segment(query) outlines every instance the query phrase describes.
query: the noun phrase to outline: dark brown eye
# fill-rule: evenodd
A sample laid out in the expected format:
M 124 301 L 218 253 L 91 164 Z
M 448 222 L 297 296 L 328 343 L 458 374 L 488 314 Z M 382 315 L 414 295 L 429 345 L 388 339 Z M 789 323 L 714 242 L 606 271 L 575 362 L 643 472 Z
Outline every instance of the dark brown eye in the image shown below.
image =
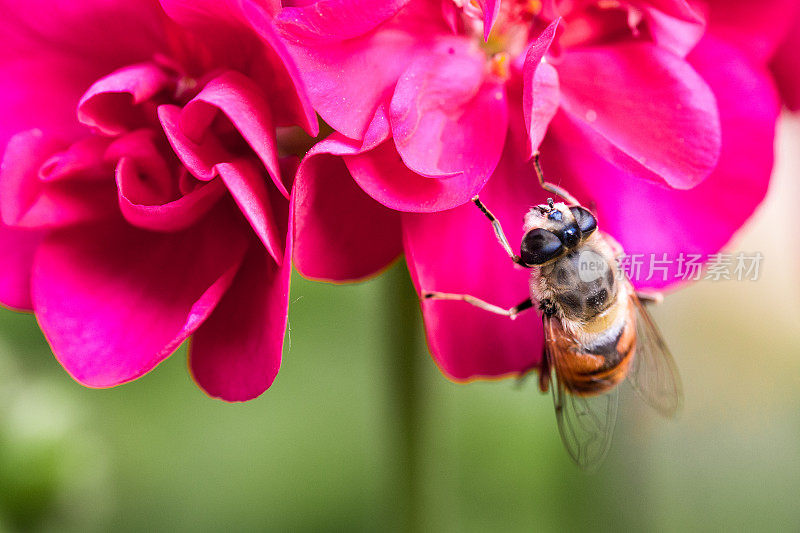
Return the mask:
M 569 208 L 574 217 L 578 226 L 579 227 L 584 238 L 597 229 L 597 223 L 595 217 L 585 208 L 578 206 L 574 206 Z
M 538 228 L 529 231 L 522 240 L 520 257 L 524 264 L 533 266 L 543 264 L 561 254 L 564 250 L 561 240 L 553 233 L 544 229 Z

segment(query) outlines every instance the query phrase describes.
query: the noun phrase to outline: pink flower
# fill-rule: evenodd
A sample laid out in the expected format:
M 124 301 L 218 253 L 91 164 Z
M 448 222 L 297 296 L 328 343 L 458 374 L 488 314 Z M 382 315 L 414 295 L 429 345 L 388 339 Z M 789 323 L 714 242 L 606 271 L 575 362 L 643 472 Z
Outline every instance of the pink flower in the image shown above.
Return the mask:
M 800 59 L 797 52 L 800 48 L 800 4 L 793 0 L 766 0 L 755 5 L 744 0 L 711 0 L 709 8 L 709 22 L 713 31 L 739 47 L 756 62 L 768 63 L 775 77 L 783 102 L 793 111 L 800 111 Z
M 431 102 L 459 102 L 450 91 L 456 75 L 449 70 L 438 42 L 453 43 L 454 55 L 462 59 L 476 48 L 477 37 L 431 30 L 432 15 L 413 1 L 397 5 L 396 16 L 352 3 L 314 3 L 313 11 L 341 5 L 342 17 L 329 25 L 313 18 L 312 8 L 285 11 L 278 17 L 293 35 L 316 39 L 313 46 L 292 48 L 301 64 L 324 70 L 319 87 L 307 78 L 313 100 L 323 118 L 340 131 L 314 148 L 302 162 L 296 184 L 296 266 L 305 276 L 341 281 L 373 274 L 403 250 L 417 289 L 470 294 L 507 308 L 526 299 L 528 271 L 514 267 L 496 241 L 486 219 L 472 204 L 432 213 L 465 200 L 479 187 L 481 198 L 500 219 L 511 242 L 518 246 L 522 236 L 522 217 L 530 207 L 546 200 L 527 161 L 533 149 L 540 148 L 547 175 L 597 211 L 600 228 L 614 236 L 629 254 L 666 254 L 673 262 L 667 276 L 636 280 L 640 287 L 666 288 L 676 282 L 676 259 L 682 254 L 711 254 L 722 248 L 764 198 L 773 161 L 773 137 L 778 105 L 774 86 L 765 66 L 712 34 L 699 40 L 702 27 L 684 1 L 636 3 L 638 10 L 622 12 L 600 10 L 593 2 L 577 2 L 558 26 L 549 24 L 530 48 L 526 39 L 509 58 L 509 76 L 501 85 L 490 57 L 480 83 L 501 92 L 506 111 L 492 112 L 491 124 L 478 120 L 452 128 L 460 133 L 420 140 L 421 156 L 396 138 L 406 114 L 390 112 L 398 101 L 408 102 L 410 114 L 433 107 L 435 117 L 466 116 L 460 111 L 484 104 L 471 101 L 454 113 L 438 112 Z M 542 356 L 542 324 L 534 312 L 512 321 L 457 302 L 425 300 L 422 304 L 429 346 L 444 374 L 457 381 L 519 373 L 538 365 Z M 463 154 L 468 174 L 474 153 L 497 149 L 480 136 L 499 122 L 504 128 L 491 136 L 504 139 L 493 174 L 484 188 L 478 178 L 468 187 L 459 184 L 450 202 L 435 203 L 450 193 L 448 177 L 422 178 L 408 171 L 438 149 L 454 166 Z M 378 73 L 372 78 L 358 78 L 354 65 L 367 64 Z M 508 33 L 518 26 L 504 26 L 502 3 L 494 26 Z M 400 91 L 408 80 L 421 80 L 418 93 Z M 349 96 L 371 79 L 365 99 Z M 432 130 L 421 117 L 419 130 Z M 418 63 L 433 72 L 416 73 Z M 349 80 L 341 87 L 333 79 Z
M 340 134 L 331 138 L 330 154 L 347 149 L 346 166 L 364 192 L 390 208 L 413 212 L 435 212 L 461 205 L 482 188 L 500 160 L 511 115 L 525 115 L 532 151 L 538 147 L 550 120 L 559 109 L 587 133 L 596 151 L 640 176 L 686 189 L 705 179 L 716 163 L 719 150 L 719 125 L 714 98 L 706 83 L 682 57 L 697 41 L 702 32 L 702 19 L 683 1 L 633 2 L 631 8 L 602 2 L 562 2 L 539 9 L 536 2 L 510 0 L 485 3 L 483 11 L 462 0 L 401 0 L 376 2 L 367 0 L 323 0 L 300 7 L 284 9 L 277 18 L 305 77 L 312 102 L 324 120 Z
M 0 129 L 0 146 L 6 146 L 0 176 L 0 300 L 7 306 L 33 310 L 58 360 L 76 380 L 90 387 L 107 387 L 130 381 L 151 370 L 191 335 L 190 370 L 206 393 L 230 401 L 252 399 L 269 387 L 278 371 L 286 322 L 292 242 L 289 193 L 293 173 L 292 160 L 279 158 L 275 132 L 278 126 L 300 125 L 315 135 L 317 122 L 297 79 L 297 71 L 271 25 L 276 6 L 244 1 L 111 1 L 67 2 L 41 0 L 25 3 L 3 2 L 0 102 L 4 119 Z

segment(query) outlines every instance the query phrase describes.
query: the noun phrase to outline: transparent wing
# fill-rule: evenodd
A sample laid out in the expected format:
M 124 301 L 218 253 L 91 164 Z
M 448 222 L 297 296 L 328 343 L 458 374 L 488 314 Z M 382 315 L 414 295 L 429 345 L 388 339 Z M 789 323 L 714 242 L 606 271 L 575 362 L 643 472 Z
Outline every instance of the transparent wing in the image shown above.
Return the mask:
M 661 334 L 652 318 L 638 297 L 632 292 L 631 298 L 637 310 L 637 317 L 636 332 L 637 336 L 635 353 L 627 377 L 628 381 L 645 402 L 665 417 L 674 417 L 680 409 L 682 404 L 682 385 L 677 367 Z
M 562 372 L 559 368 L 558 353 L 552 336 L 560 333 L 560 328 L 554 327 L 554 318 L 545 319 L 545 341 L 548 364 L 551 370 L 551 387 L 558 426 L 562 440 L 569 454 L 579 467 L 586 470 L 594 470 L 602 463 L 609 449 L 618 411 L 618 386 L 604 394 L 595 396 L 581 396 L 570 393 L 565 386 Z

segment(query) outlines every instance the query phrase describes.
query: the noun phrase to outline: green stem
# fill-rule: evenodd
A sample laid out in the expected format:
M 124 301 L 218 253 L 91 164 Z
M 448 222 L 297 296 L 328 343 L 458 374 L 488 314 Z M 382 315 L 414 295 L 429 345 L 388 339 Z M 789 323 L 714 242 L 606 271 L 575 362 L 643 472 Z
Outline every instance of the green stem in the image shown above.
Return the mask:
M 396 455 L 397 483 L 396 487 L 397 507 L 401 515 L 401 526 L 404 531 L 422 531 L 422 490 L 420 478 L 422 407 L 420 376 L 416 365 L 419 353 L 420 312 L 418 300 L 410 279 L 405 262 L 401 261 L 387 272 L 385 280 L 387 318 L 387 328 L 385 334 L 389 369 L 395 412 L 397 444 Z

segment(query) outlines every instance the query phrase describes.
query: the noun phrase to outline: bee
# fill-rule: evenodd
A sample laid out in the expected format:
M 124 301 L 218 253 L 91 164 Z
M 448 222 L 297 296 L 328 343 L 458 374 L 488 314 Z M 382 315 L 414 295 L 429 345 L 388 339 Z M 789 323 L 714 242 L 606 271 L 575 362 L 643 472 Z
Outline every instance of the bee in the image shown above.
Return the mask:
M 629 279 L 621 273 L 617 261 L 624 251 L 612 237 L 598 230 L 596 217 L 564 189 L 545 180 L 537 152 L 532 159 L 540 187 L 566 201 L 556 203 L 549 197 L 547 203 L 532 207 L 524 217 L 524 232 L 519 255 L 514 253 L 498 221 L 477 196 L 472 200 L 492 224 L 496 238 L 514 263 L 530 269 L 529 297 L 515 307 L 506 309 L 469 295 L 423 291 L 423 298 L 464 301 L 487 311 L 513 318 L 537 306 L 541 313 L 545 339 L 543 356 L 539 368 L 539 387 L 544 394 L 551 389 L 560 436 L 571 458 L 583 469 L 594 469 L 602 462 L 609 448 L 618 410 L 619 385 L 626 380 L 644 401 L 665 417 L 672 417 L 679 411 L 682 401 L 681 382 L 675 363 L 655 323 L 643 305 L 643 301 L 660 301 L 660 295 L 651 296 L 637 293 Z

